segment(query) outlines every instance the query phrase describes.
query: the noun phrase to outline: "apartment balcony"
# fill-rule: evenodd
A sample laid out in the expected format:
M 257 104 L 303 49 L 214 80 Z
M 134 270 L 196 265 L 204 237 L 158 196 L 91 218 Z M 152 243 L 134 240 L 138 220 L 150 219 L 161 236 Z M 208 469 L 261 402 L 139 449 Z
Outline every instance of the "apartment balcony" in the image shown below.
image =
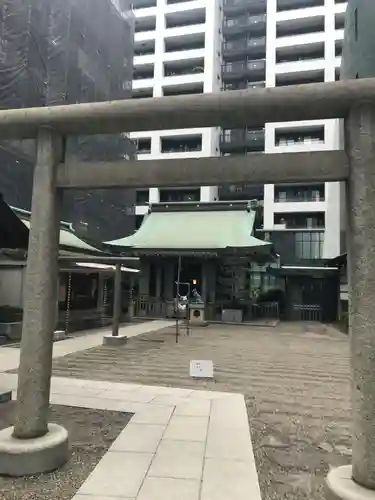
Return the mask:
M 243 201 L 254 200 L 263 201 L 264 195 L 264 185 L 242 184 L 244 185 L 225 185 L 219 186 L 218 194 L 220 201 Z
M 290 230 L 294 231 L 299 230 L 323 230 L 325 227 L 325 218 L 324 213 L 319 213 L 317 212 L 313 214 L 305 213 L 296 214 L 280 213 L 274 214 L 274 230 Z
M 224 0 L 223 5 L 224 15 L 239 14 L 245 12 L 251 8 L 251 12 L 262 13 L 266 12 L 267 8 L 267 0 Z
M 266 49 L 266 37 L 260 37 L 258 38 L 250 38 L 252 39 L 245 38 L 228 40 L 224 42 L 223 47 L 223 54 L 224 60 L 241 57 L 251 56 L 252 57 L 265 57 Z
M 265 79 L 266 59 L 259 59 L 258 60 L 244 61 L 238 61 L 228 62 L 222 66 L 222 78 L 224 82 L 228 82 L 236 80 L 244 80 L 257 82 Z
M 265 81 L 263 80 L 261 81 L 241 81 L 229 82 L 225 82 L 222 87 L 222 91 L 242 90 L 254 88 L 265 88 Z
M 318 192 L 308 192 L 310 193 L 305 192 L 305 193 L 292 194 L 288 193 L 281 193 L 276 197 L 275 195 L 275 203 L 281 204 L 290 203 L 321 203 L 325 201 L 325 196 Z
M 264 129 L 235 129 L 231 130 L 227 129 L 222 132 L 220 139 L 220 148 L 222 153 L 247 152 L 264 151 L 264 146 L 265 136 Z
M 224 28 L 223 30 L 224 36 L 237 35 L 246 32 L 251 31 L 252 35 L 265 35 L 266 31 L 266 14 L 262 14 L 260 15 L 240 16 L 237 18 L 229 18 L 224 21 Z

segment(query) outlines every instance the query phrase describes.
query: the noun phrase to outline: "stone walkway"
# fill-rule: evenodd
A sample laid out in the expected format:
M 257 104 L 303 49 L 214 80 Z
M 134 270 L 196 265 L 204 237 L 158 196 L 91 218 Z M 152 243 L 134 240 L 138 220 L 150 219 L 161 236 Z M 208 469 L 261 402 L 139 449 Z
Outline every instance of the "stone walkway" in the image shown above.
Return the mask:
M 83 335 L 80 331 L 80 335 L 74 338 L 54 343 L 53 352 L 53 358 L 59 358 L 74 353 L 79 352 L 102 345 L 104 335 L 112 334 L 110 329 L 100 329 Z M 169 326 L 174 322 L 163 320 L 157 320 L 127 325 L 120 328 L 119 335 L 125 335 L 129 338 L 143 334 L 153 332 Z M 20 349 L 4 346 L 0 346 L 0 372 L 18 369 Z
M 324 480 L 330 467 L 349 463 L 351 458 L 350 374 L 348 337 L 321 325 L 297 324 L 281 324 L 274 328 L 233 327 L 214 325 L 199 329 L 194 329 L 190 338 L 182 334 L 179 344 L 175 343 L 173 328 L 140 336 L 130 340 L 126 346 L 119 348 L 100 347 L 56 359 L 53 370 L 55 375 L 149 385 L 160 385 L 205 390 L 237 392 L 245 395 L 255 456 L 263 500 L 324 500 Z M 190 359 L 213 359 L 215 366 L 215 381 L 194 381 L 189 376 L 188 368 Z M 169 399 L 159 395 L 158 401 L 166 403 Z
M 72 500 L 260 500 L 260 492 L 250 436 L 244 397 L 238 394 L 117 383 L 53 377 L 51 392 L 51 404 L 57 404 L 135 413 L 132 419 L 82 486 Z M 2 373 L 0 377 L 0 383 L 15 391 L 17 382 L 17 375 Z

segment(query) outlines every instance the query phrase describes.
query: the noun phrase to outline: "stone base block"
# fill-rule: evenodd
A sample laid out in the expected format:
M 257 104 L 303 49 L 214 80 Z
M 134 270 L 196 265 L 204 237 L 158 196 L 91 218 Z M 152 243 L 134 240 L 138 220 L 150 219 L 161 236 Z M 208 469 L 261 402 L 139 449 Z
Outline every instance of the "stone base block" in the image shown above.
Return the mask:
M 326 491 L 327 489 L 326 498 L 328 500 L 375 500 L 375 491 L 363 487 L 354 482 L 352 478 L 352 466 L 348 465 L 333 469 L 328 474 L 327 478 Z
M 60 467 L 65 464 L 69 457 L 68 433 L 66 429 L 56 424 L 48 424 L 49 431 L 46 435 L 39 438 L 29 439 L 18 439 L 13 437 L 13 426 L 0 431 L 0 475 L 10 476 L 15 477 L 33 475 L 52 471 Z
M 109 335 L 107 335 L 103 337 L 103 345 L 112 346 L 121 346 L 126 344 L 128 339 L 127 337 L 123 335 L 115 336 Z
M 54 332 L 53 336 L 53 340 L 56 342 L 58 342 L 67 339 L 67 335 L 65 331 L 61 330 L 58 330 Z

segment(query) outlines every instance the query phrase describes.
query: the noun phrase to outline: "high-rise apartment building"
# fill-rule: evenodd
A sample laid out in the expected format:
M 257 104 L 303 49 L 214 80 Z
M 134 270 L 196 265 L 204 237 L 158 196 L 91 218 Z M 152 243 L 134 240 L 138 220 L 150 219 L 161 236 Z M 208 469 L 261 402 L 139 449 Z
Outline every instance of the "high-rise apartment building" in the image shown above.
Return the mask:
M 133 6 L 136 19 L 135 30 L 135 47 L 133 93 L 134 98 L 169 96 L 187 94 L 219 92 L 221 88 L 222 28 L 222 0 L 135 0 Z M 154 131 L 131 134 L 138 144 L 138 159 L 146 161 L 151 159 L 190 158 L 220 155 L 219 142 L 220 130 L 216 128 Z M 172 185 L 170 189 L 147 189 L 138 191 L 136 212 L 139 224 L 147 210 L 146 203 L 177 201 L 211 201 L 218 198 L 217 187 L 208 187 L 175 189 Z
M 346 3 L 338 0 L 267 0 L 266 86 L 270 87 L 319 82 L 335 81 L 339 76 L 343 40 Z M 341 216 L 340 199 L 340 182 L 310 185 L 292 186 L 265 185 L 264 198 L 264 230 L 293 230 L 296 243 L 297 256 L 303 260 L 336 257 L 340 252 L 340 220 Z M 269 154 L 291 152 L 330 150 L 340 149 L 340 122 L 335 120 L 265 124 L 265 153 Z
M 291 85 L 334 80 L 339 78 L 346 2 L 337 0 L 137 0 L 134 4 L 136 20 L 135 49 L 135 70 L 133 84 L 133 98 Z M 140 220 L 147 209 L 146 202 L 248 199 L 256 198 L 263 201 L 264 208 L 262 232 L 274 242 L 284 256 L 292 262 L 318 260 L 334 257 L 342 251 L 340 198 L 341 186 L 339 182 L 296 185 L 224 186 L 196 189 L 154 189 L 138 191 L 136 212 Z M 133 133 L 138 142 L 138 158 L 144 160 L 159 158 L 208 156 L 260 152 L 268 154 L 308 151 L 333 150 L 340 148 L 340 124 L 338 120 L 268 123 L 257 129 L 232 130 L 204 129 Z

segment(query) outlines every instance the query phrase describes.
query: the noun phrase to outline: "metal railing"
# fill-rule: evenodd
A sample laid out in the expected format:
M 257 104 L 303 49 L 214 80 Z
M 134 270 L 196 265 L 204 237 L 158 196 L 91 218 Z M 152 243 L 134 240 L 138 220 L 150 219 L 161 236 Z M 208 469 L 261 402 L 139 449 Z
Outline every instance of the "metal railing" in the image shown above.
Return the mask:
M 322 310 L 320 305 L 316 304 L 293 304 L 292 311 L 293 319 L 299 321 L 318 322 L 322 322 Z

